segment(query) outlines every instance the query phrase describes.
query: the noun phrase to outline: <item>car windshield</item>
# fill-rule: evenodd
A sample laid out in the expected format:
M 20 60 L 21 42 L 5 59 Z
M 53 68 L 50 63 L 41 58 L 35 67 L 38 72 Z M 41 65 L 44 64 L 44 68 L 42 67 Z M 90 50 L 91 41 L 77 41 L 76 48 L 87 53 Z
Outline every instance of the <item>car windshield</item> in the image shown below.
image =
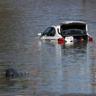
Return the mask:
M 54 27 L 48 27 L 42 34 L 42 36 L 46 35 L 47 36 L 54 36 L 55 35 L 55 31 Z
M 87 34 L 82 30 L 80 29 L 69 29 L 61 31 L 61 35 L 64 36 L 82 36 Z

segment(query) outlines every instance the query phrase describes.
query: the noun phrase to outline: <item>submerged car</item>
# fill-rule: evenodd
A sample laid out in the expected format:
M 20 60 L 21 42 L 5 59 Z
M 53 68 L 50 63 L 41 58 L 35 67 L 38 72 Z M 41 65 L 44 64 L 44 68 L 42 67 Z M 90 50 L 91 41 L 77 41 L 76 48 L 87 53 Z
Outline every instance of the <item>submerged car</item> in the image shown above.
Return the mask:
M 66 21 L 58 25 L 49 27 L 42 33 L 37 34 L 40 35 L 40 39 L 47 40 L 58 40 L 59 44 L 61 42 L 67 43 L 82 42 L 93 41 L 93 39 L 88 33 L 88 27 L 86 23 L 82 21 Z

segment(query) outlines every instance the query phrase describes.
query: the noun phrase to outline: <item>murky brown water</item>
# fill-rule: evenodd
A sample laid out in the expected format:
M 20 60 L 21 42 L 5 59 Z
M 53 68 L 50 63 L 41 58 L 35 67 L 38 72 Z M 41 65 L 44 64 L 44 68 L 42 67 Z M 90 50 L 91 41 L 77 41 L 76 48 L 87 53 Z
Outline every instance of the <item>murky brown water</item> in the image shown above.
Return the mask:
M 62 96 L 65 94 L 95 94 L 96 92 L 96 63 L 95 65 L 96 59 L 96 48 L 95 44 L 96 38 L 95 39 L 96 33 L 96 1 L 94 0 L 40 0 L 0 0 L 0 96 Z M 71 46 L 64 46 L 47 42 L 48 43 L 43 43 L 38 40 L 37 35 L 38 32 L 42 32 L 47 27 L 53 24 L 57 24 L 66 20 L 83 20 L 87 22 L 88 23 L 89 33 L 90 34 L 92 35 L 94 39 L 94 43 L 83 44 Z M 15 77 L 14 78 L 6 79 L 5 74 L 6 70 L 10 68 L 16 70 L 16 72 L 20 75 Z

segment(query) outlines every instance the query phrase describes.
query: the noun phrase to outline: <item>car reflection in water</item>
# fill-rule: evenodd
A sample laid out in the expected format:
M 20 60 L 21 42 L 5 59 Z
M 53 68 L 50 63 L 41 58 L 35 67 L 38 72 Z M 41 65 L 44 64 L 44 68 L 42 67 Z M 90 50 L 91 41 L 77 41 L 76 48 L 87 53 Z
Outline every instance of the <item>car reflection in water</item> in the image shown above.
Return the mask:
M 49 92 L 64 94 L 77 93 L 77 94 L 80 93 L 88 94 L 91 93 L 92 89 L 91 88 L 91 78 L 90 73 L 91 75 L 90 64 L 91 64 L 90 55 L 88 51 L 89 51 L 89 44 L 85 42 L 80 44 L 78 43 L 71 45 L 60 45 L 51 41 L 47 41 L 47 42 L 39 43 L 40 45 L 40 50 L 41 54 L 40 61 L 41 67 L 43 67 L 41 77 L 41 86 L 39 88 L 41 91 L 42 92 L 46 91 Z

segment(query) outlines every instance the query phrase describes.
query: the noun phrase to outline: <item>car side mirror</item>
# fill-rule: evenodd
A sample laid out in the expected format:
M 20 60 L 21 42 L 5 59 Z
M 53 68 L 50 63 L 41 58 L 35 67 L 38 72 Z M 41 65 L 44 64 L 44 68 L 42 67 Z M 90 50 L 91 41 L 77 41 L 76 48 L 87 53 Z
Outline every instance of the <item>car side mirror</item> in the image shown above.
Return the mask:
M 36 35 L 40 36 L 43 34 L 39 33 Z

